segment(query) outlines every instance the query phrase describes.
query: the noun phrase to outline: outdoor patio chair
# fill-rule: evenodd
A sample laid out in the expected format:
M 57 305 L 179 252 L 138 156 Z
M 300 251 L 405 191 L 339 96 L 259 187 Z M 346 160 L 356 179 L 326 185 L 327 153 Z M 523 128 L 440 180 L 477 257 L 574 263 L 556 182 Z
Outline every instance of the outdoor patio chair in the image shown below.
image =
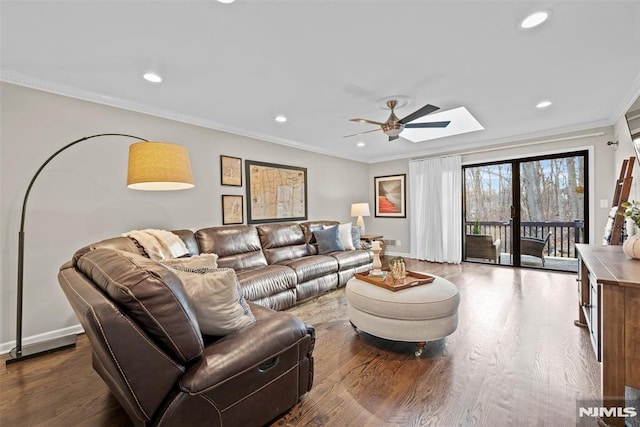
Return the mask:
M 542 261 L 542 266 L 545 267 L 545 257 L 544 259 L 543 251 L 549 240 L 551 233 L 549 231 L 544 239 L 533 237 L 521 237 L 521 255 L 528 255 L 540 258 Z
M 466 235 L 465 254 L 465 259 L 472 258 L 484 259 L 492 261 L 497 264 L 500 258 L 501 239 L 494 239 L 492 235 L 468 234 L 470 235 Z

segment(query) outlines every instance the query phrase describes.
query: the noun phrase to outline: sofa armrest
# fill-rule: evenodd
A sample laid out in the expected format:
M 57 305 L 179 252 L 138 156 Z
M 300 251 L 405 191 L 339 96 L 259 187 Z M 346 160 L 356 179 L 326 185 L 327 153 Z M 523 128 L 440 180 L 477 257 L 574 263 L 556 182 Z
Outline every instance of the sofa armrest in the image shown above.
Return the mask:
M 200 359 L 190 367 L 180 381 L 180 388 L 191 395 L 201 393 L 231 378 L 249 370 L 258 368 L 262 364 L 294 346 L 300 345 L 305 354 L 299 354 L 300 358 L 305 357 L 313 350 L 314 332 L 312 328 L 290 313 L 273 311 L 256 305 L 251 305 L 252 310 L 256 318 L 256 322 L 240 331 L 228 335 L 206 346 Z

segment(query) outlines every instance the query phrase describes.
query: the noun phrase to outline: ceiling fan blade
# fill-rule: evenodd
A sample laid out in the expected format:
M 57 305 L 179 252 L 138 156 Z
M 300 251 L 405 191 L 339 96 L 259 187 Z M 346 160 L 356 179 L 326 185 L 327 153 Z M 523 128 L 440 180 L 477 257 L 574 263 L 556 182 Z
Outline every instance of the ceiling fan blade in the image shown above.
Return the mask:
M 356 136 L 368 133 L 375 132 L 381 130 L 380 128 L 378 129 L 376 129 L 368 131 L 358 133 L 344 136 L 342 137 L 344 138 Z
M 391 141 L 395 140 L 399 138 L 399 136 L 389 136 L 389 141 Z
M 405 124 L 431 113 L 439 109 L 440 108 L 435 106 L 428 104 L 408 115 L 400 120 L 399 121 L 400 123 Z
M 353 118 L 355 119 L 350 119 L 350 121 L 354 121 L 355 122 L 372 124 L 381 126 L 384 123 L 375 121 L 359 118 Z
M 450 122 L 451 121 L 440 121 L 438 122 L 414 123 L 409 123 L 405 125 L 405 128 L 444 128 L 448 126 Z

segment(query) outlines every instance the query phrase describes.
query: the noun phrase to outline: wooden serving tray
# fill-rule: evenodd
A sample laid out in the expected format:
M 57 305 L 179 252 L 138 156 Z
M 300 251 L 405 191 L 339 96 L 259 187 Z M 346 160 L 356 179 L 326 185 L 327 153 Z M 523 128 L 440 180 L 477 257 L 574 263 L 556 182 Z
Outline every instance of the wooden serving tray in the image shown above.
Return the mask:
M 435 277 L 430 275 L 410 271 L 406 271 L 406 276 L 404 280 L 394 281 L 389 270 L 383 270 L 388 274 L 384 277 L 378 277 L 370 276 L 370 272 L 356 273 L 355 278 L 392 291 L 397 291 L 425 284 L 432 283 L 435 279 Z

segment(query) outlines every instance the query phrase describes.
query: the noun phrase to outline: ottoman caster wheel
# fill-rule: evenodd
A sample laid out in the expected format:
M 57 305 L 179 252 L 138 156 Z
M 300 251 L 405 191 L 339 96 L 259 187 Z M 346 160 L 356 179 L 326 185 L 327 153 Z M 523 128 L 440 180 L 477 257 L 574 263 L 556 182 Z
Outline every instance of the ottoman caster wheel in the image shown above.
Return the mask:
M 416 357 L 420 357 L 427 344 L 427 342 L 420 342 L 416 344 L 416 348 L 415 355 Z
M 354 330 L 354 331 L 357 335 L 358 331 L 357 326 L 355 325 L 350 321 L 350 324 Z

